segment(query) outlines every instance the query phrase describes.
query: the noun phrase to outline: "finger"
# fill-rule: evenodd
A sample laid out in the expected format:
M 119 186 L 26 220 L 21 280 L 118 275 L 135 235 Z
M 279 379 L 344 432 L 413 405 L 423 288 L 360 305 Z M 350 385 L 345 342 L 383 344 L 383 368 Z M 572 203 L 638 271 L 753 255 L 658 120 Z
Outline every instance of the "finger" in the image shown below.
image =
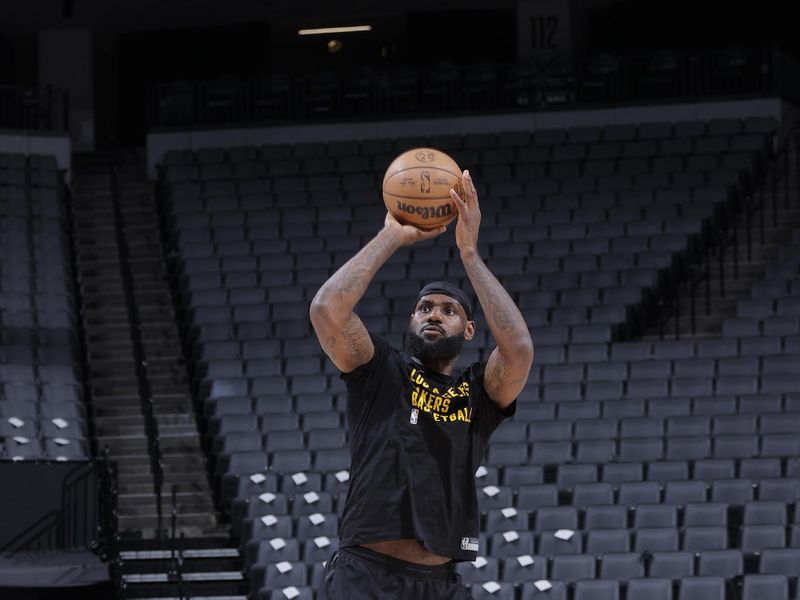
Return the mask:
M 466 208 L 466 204 L 464 200 L 462 200 L 461 196 L 453 189 L 451 189 L 450 192 L 451 197 L 455 202 L 460 213 L 465 212 Z
M 446 226 L 442 226 L 440 227 L 428 230 L 420 230 L 422 235 L 420 236 L 425 240 L 434 238 L 438 236 L 446 231 Z
M 465 170 L 464 175 L 465 182 L 464 184 L 465 190 L 468 196 L 472 198 L 477 196 L 477 192 L 470 174 L 468 170 Z
M 463 198 L 465 202 L 468 200 L 468 170 L 462 171 L 461 180 L 460 185 L 461 183 L 461 191 L 463 195 Z

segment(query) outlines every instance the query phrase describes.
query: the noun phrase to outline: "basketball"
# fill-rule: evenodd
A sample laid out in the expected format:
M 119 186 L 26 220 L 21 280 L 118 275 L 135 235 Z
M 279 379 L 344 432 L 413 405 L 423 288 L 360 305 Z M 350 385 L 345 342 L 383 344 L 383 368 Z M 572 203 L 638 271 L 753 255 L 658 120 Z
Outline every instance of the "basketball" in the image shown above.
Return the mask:
M 455 161 L 445 153 L 431 148 L 415 148 L 402 153 L 391 163 L 386 171 L 383 182 L 383 197 L 386 207 L 401 223 L 413 225 L 421 229 L 433 229 L 449 223 L 458 216 L 458 209 L 450 194 L 451 189 L 461 190 L 461 170 Z

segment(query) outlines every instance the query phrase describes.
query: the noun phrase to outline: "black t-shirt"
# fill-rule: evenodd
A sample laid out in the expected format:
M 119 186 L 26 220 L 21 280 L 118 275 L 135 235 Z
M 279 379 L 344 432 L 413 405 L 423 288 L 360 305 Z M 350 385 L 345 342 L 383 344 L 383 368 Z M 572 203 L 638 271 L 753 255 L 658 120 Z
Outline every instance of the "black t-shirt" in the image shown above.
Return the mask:
M 515 413 L 516 401 L 503 411 L 486 393 L 483 383 L 484 363 L 477 362 L 461 373 L 450 377 L 426 369 L 406 355 L 395 350 L 383 338 L 373 335 L 374 355 L 369 362 L 342 376 L 348 388 L 347 418 L 350 434 L 351 469 L 348 494 L 340 528 L 340 545 L 344 546 L 402 539 L 418 539 L 429 551 L 461 561 L 473 561 L 478 553 L 479 515 L 474 475 L 482 460 L 490 436 L 503 419 Z

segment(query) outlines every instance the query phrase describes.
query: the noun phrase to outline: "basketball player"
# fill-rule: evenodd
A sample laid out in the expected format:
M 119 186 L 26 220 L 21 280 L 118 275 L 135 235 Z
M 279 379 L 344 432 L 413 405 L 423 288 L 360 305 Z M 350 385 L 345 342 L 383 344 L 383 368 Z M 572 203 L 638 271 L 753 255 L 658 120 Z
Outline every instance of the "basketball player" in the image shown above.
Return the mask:
M 348 389 L 347 417 L 352 460 L 348 493 L 340 527 L 340 547 L 327 563 L 317 599 L 346 600 L 418 600 L 465 599 L 471 596 L 453 567 L 456 561 L 473 561 L 478 554 L 479 518 L 474 474 L 482 460 L 489 437 L 502 420 L 514 414 L 516 398 L 526 382 L 533 358 L 533 347 L 528 328 L 514 302 L 478 255 L 477 247 L 480 218 L 477 193 L 467 170 L 462 174 L 463 196 L 450 190 L 459 212 L 454 235 L 461 259 L 497 344 L 487 359 L 459 372 L 455 368 L 462 346 L 476 334 L 469 296 L 448 282 L 434 282 L 421 289 L 411 316 L 404 354 L 395 350 L 381 337 L 370 334 L 353 310 L 378 270 L 399 247 L 439 236 L 446 228 L 427 231 L 400 224 L 389 212 L 382 230 L 321 287 L 310 306 L 310 317 L 323 350 L 339 369 Z

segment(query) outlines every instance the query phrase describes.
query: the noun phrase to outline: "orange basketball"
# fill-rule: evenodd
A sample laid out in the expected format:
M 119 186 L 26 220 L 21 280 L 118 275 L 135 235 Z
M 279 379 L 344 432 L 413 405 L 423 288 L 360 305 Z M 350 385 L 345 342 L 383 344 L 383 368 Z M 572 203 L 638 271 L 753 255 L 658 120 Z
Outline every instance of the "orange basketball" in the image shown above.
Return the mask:
M 422 229 L 432 229 L 450 223 L 458 214 L 458 209 L 450 194 L 451 189 L 461 190 L 461 170 L 454 160 L 443 152 L 429 148 L 415 148 L 402 153 L 389 166 L 383 179 L 383 196 L 386 207 L 401 223 L 410 224 Z

